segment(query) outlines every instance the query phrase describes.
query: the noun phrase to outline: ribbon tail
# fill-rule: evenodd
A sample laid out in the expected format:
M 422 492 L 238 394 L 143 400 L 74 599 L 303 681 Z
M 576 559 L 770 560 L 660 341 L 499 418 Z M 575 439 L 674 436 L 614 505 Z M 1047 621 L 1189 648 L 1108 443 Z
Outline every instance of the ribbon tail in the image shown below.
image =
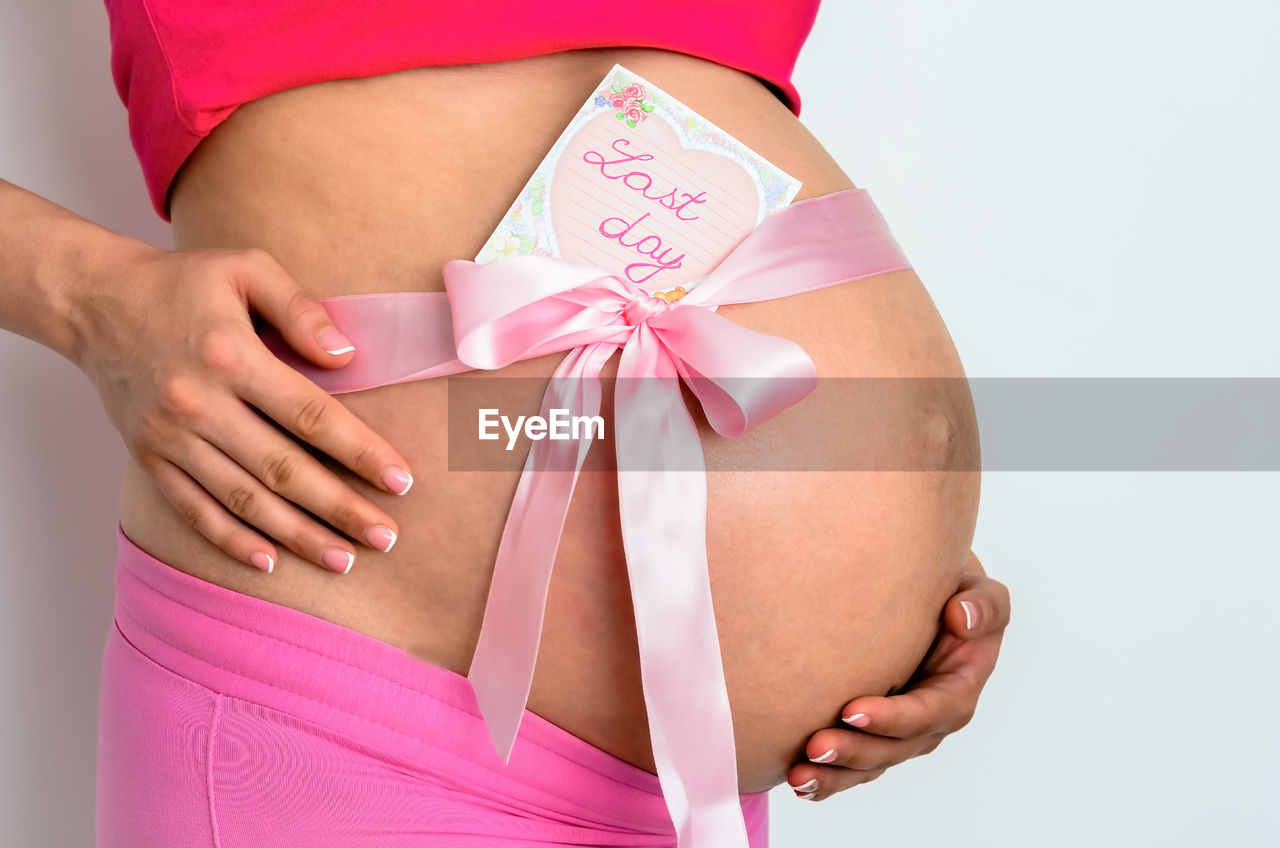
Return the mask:
M 674 362 L 650 328 L 642 327 L 624 349 L 616 389 L 616 421 L 619 491 L 623 537 L 636 622 L 643 688 L 659 781 L 676 830 L 678 848 L 749 848 L 738 788 L 732 717 L 724 678 L 709 581 L 706 541 L 706 489 L 705 466 L 697 428 L 683 401 Z
M 578 476 L 592 440 L 590 429 L 582 440 L 534 440 L 525 463 L 499 545 L 481 630 L 468 676 L 497 753 L 508 763 L 527 703 L 543 625 L 548 588 L 560 538 Z M 598 415 L 601 404 L 600 370 L 617 346 L 613 344 L 593 344 L 575 349 L 564 359 L 553 374 L 542 401 L 541 415 L 547 419 L 551 408 L 568 408 L 572 415 Z

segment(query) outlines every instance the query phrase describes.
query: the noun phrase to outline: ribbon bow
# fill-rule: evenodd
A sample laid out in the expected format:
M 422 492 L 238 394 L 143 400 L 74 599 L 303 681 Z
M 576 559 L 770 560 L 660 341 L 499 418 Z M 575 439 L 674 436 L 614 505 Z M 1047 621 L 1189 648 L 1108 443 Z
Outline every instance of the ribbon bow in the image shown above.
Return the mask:
M 736 325 L 713 310 L 719 305 L 771 299 L 909 266 L 864 190 L 851 190 L 786 206 L 756 228 L 692 291 L 677 299 L 660 298 L 601 268 L 550 257 L 520 257 L 485 265 L 459 260 L 444 265 L 458 360 L 470 368 L 495 369 L 526 359 L 568 349 L 543 399 L 542 414 L 565 407 L 571 416 L 599 414 L 601 368 L 620 347 L 615 417 L 622 534 L 636 621 L 644 694 L 658 776 L 682 848 L 748 846 L 737 790 L 736 756 L 708 577 L 706 542 L 706 483 L 703 460 L 697 427 L 680 394 L 680 379 L 694 392 L 715 432 L 732 438 L 805 397 L 816 385 L 816 367 L 798 344 Z M 498 551 L 479 641 L 468 675 L 497 751 L 506 761 L 514 744 L 532 681 L 552 568 L 576 481 L 591 441 L 535 441 L 528 455 Z

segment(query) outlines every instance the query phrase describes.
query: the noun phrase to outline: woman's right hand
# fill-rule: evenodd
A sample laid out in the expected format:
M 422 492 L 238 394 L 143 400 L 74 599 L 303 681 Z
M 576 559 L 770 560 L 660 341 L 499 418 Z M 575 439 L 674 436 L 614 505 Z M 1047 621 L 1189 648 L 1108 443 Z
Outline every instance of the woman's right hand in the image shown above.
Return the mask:
M 98 389 L 106 410 L 130 452 L 188 524 L 231 557 L 270 572 L 279 556 L 272 539 L 302 558 L 344 574 L 354 562 L 356 546 L 332 528 L 375 549 L 389 551 L 398 531 L 391 517 L 359 494 L 286 434 L 290 432 L 381 489 L 403 496 L 413 482 L 404 459 L 338 400 L 272 355 L 254 331 L 251 310 L 267 320 L 297 352 L 318 365 L 335 368 L 349 363 L 354 347 L 333 326 L 320 302 L 302 289 L 267 253 L 257 250 L 190 250 L 171 252 L 135 243 L 112 261 L 101 285 L 78 286 L 71 309 L 76 339 L 74 360 Z

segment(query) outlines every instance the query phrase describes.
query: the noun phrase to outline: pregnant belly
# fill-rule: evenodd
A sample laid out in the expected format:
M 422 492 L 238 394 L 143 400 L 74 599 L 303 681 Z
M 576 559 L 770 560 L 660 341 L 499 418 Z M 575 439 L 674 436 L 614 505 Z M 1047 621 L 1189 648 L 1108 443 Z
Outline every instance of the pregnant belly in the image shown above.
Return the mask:
M 722 307 L 719 313 L 743 326 L 795 340 L 810 354 L 821 378 L 940 378 L 865 382 L 823 379 L 814 395 L 738 440 L 723 439 L 699 421 L 708 465 L 708 551 L 712 589 L 738 748 L 740 789 L 751 792 L 779 783 L 810 732 L 837 719 L 840 706 L 854 695 L 885 692 L 906 681 L 935 634 L 940 606 L 955 588 L 972 539 L 977 503 L 976 440 L 962 369 L 944 325 L 915 272 L 901 271 L 773 301 Z M 747 75 L 680 54 L 631 49 L 582 51 L 498 64 L 429 69 L 295 89 L 242 107 L 199 148 L 174 187 L 173 210 L 177 247 L 252 246 L 269 250 L 297 280 L 318 296 L 394 290 L 442 290 L 442 262 L 474 256 L 527 177 L 595 83 L 618 61 L 656 83 L 804 182 L 801 199 L 853 187 L 828 154 L 764 87 Z M 460 673 L 467 672 L 479 629 L 494 558 L 519 470 L 449 471 L 447 381 L 433 380 L 342 395 L 340 399 L 405 455 L 419 481 L 406 499 L 383 495 L 339 468 L 333 470 L 396 518 L 402 535 L 390 555 L 361 548 L 351 574 L 334 575 L 284 552 L 274 574 L 264 575 L 226 558 L 187 527 L 136 465 L 126 469 L 120 515 L 126 534 L 150 553 L 198 577 L 351 627 Z M 556 565 L 529 709 L 623 759 L 653 771 L 618 517 L 616 479 L 606 470 L 583 474 L 576 491 Z M 520 362 L 484 379 L 522 376 L 545 381 L 560 356 Z M 523 403 L 513 414 L 536 412 L 536 390 Z

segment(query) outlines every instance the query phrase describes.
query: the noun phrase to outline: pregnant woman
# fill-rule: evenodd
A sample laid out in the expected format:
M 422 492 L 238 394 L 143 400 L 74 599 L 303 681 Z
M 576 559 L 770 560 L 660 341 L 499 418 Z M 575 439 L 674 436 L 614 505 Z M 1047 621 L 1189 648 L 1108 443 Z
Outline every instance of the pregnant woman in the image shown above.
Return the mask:
M 56 349 L 88 373 L 132 454 L 121 489 L 117 609 L 103 664 L 98 811 L 99 846 L 672 845 L 685 811 L 667 809 L 650 738 L 618 511 L 617 475 L 590 472 L 579 479 L 557 558 L 527 711 L 509 764 L 495 755 L 467 684 L 497 551 L 520 471 L 448 472 L 448 381 L 421 380 L 331 396 L 266 350 L 251 319 L 272 325 L 306 361 L 339 369 L 360 356 L 316 298 L 380 292 L 444 292 L 444 263 L 474 257 L 569 119 L 615 63 L 650 81 L 804 183 L 797 202 L 856 188 L 800 122 L 790 72 L 817 4 L 632 3 L 626 26 L 590 4 L 564 4 L 554 22 L 533 4 L 362 4 L 348 8 L 287 2 L 203 5 L 169 0 L 109 0 L 115 76 L 157 211 L 172 220 L 175 251 L 162 251 L 101 229 L 9 184 L 0 184 L 3 325 Z M 780 454 L 806 434 L 780 416 L 734 441 L 699 427 L 709 463 L 735 470 L 707 475 L 707 558 L 736 749 L 741 810 L 753 846 L 766 844 L 765 791 L 786 779 L 805 798 L 824 798 L 932 747 L 966 720 L 994 663 L 1009 604 L 969 551 L 977 511 L 976 434 L 960 361 L 923 284 L 909 268 L 774 300 L 721 307 L 725 319 L 800 344 L 822 377 L 937 378 L 896 384 L 892 469 L 871 472 L 883 447 L 851 440 L 838 470 L 752 472 L 753 457 Z M 489 374 L 546 380 L 564 356 L 532 357 Z M 826 438 L 842 443 L 848 422 L 826 420 Z

